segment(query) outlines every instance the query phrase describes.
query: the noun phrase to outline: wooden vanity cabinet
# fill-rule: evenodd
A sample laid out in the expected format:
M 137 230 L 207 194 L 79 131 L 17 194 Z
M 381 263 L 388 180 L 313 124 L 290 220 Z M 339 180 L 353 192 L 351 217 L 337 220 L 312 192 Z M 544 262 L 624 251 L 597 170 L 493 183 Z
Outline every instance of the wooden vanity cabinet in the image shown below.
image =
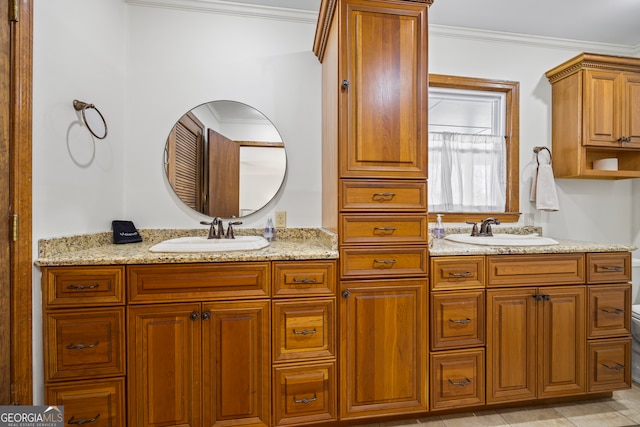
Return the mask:
M 552 87 L 552 129 L 553 165 L 555 177 L 612 179 L 640 177 L 640 58 L 614 56 L 583 53 L 569 60 L 546 73 Z M 618 158 L 618 171 L 594 170 L 593 162 L 605 158 Z
M 128 329 L 128 397 L 130 426 L 174 425 L 179 426 L 270 426 L 270 300 L 270 262 L 237 263 L 152 265 L 127 266 L 129 299 L 127 315 Z M 238 288 L 237 297 L 233 299 L 233 286 Z
M 338 300 L 339 324 L 339 417 L 344 420 L 401 414 L 426 412 L 428 405 L 428 347 L 427 334 L 428 312 L 427 121 L 428 72 L 427 67 L 427 15 L 431 0 L 322 0 L 313 51 L 322 63 L 323 97 L 323 227 L 338 233 L 340 257 Z
M 484 256 L 465 256 L 463 257 L 435 257 L 431 258 L 430 331 L 430 409 L 433 411 L 481 405 L 485 403 L 485 289 Z
M 587 330 L 588 376 L 588 392 L 612 391 L 631 387 L 631 358 L 630 354 L 631 342 L 630 328 L 631 318 L 631 267 L 631 253 L 607 253 L 605 254 L 587 254 L 588 311 Z
M 283 261 L 273 263 L 272 332 L 272 386 L 273 426 L 284 426 L 337 421 L 337 371 L 336 366 L 337 346 L 336 282 L 337 274 L 335 261 Z
M 70 266 L 42 268 L 44 373 L 46 405 L 65 405 L 65 422 L 91 422 L 95 425 L 116 427 L 126 425 L 125 396 L 126 355 L 125 344 L 125 298 L 124 291 L 125 269 L 120 266 L 98 266 L 92 267 Z
M 541 398 L 582 394 L 586 392 L 586 314 L 585 255 L 581 253 L 564 254 L 506 255 L 487 256 L 487 403 L 500 403 Z

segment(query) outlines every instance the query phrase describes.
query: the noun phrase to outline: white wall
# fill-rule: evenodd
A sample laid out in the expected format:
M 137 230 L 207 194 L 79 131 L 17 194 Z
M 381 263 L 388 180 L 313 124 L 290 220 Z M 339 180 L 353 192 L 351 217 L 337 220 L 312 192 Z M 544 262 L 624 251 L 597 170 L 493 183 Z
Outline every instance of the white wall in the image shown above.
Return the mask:
M 263 112 L 276 125 L 287 147 L 288 175 L 281 195 L 263 211 L 245 219 L 245 226 L 263 226 L 266 216 L 277 210 L 286 210 L 288 226 L 321 226 L 321 66 L 311 51 L 316 19 L 280 20 L 230 14 L 126 5 L 120 0 L 35 0 L 34 63 L 33 204 L 34 258 L 38 239 L 109 230 L 112 219 L 132 219 L 138 228 L 193 228 L 203 217 L 188 210 L 171 192 L 162 171 L 163 150 L 167 135 L 178 118 L 188 110 L 204 102 L 223 98 L 243 102 Z M 625 54 L 625 48 L 508 37 L 465 37 L 463 33 L 435 28 L 430 33 L 430 71 L 436 73 L 520 81 L 520 129 L 521 211 L 534 217 L 535 224 L 544 226 L 545 234 L 559 238 L 626 243 L 640 242 L 640 184 L 636 181 L 557 180 L 561 211 L 554 213 L 538 213 L 528 200 L 534 145 L 550 145 L 550 119 L 551 89 L 544 72 L 582 51 Z M 103 141 L 93 140 L 78 123 L 78 117 L 71 104 L 75 98 L 96 104 L 108 120 L 109 136 Z M 42 362 L 39 272 L 34 273 L 34 368 L 35 402 L 42 402 Z
M 106 0 L 34 0 L 33 140 L 33 242 L 34 259 L 37 255 L 37 240 L 44 237 L 63 236 L 109 230 L 111 219 L 118 219 L 124 215 L 123 190 L 125 186 L 124 149 L 125 136 L 123 107 L 125 103 L 125 6 L 122 1 Z M 42 402 L 42 334 L 40 272 L 34 268 L 33 287 L 34 402 Z M 106 118 L 108 125 L 108 137 L 104 140 L 93 139 L 81 122 L 71 103 L 75 99 L 95 104 Z
M 283 20 L 266 19 L 148 7 L 130 6 L 128 10 L 127 89 L 125 108 L 127 120 L 125 211 L 138 227 L 149 228 L 177 227 L 182 228 L 198 227 L 202 216 L 189 210 L 170 192 L 161 165 L 163 147 L 170 129 L 178 118 L 188 110 L 204 102 L 221 99 L 239 101 L 257 108 L 272 121 L 284 140 L 289 161 L 287 178 L 279 197 L 264 210 L 243 219 L 243 226 L 263 226 L 267 215 L 272 215 L 274 210 L 287 210 L 287 226 L 318 226 L 321 222 L 321 164 L 320 160 L 321 114 L 321 65 L 311 51 L 315 29 L 314 18 L 302 23 Z
M 511 37 L 479 32 L 453 31 L 437 27 L 432 29 L 429 44 L 429 69 L 431 73 L 520 81 L 520 212 L 534 216 L 534 225 L 541 225 L 545 235 L 563 239 L 583 240 L 629 244 L 638 241 L 640 223 L 633 215 L 633 180 L 616 181 L 556 179 L 560 208 L 559 212 L 541 212 L 529 201 L 531 178 L 535 167 L 534 146 L 551 146 L 551 87 L 546 77 L 545 72 L 584 51 L 624 55 L 624 49 L 619 46 L 586 44 L 557 40 Z M 625 54 L 631 56 L 632 50 Z

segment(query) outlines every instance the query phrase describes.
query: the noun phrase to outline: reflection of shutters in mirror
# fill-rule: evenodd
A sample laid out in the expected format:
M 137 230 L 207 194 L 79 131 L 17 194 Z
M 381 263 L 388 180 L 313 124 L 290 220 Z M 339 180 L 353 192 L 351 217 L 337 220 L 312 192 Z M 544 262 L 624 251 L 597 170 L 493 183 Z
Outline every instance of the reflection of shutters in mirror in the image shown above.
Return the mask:
M 202 188 L 203 178 L 202 174 L 204 126 L 192 113 L 187 113 L 178 122 L 169 136 L 168 149 L 168 173 L 169 181 L 180 199 L 193 209 L 202 212 L 203 199 Z
M 208 215 L 213 217 L 217 216 L 225 218 L 230 218 L 234 216 L 239 216 L 239 200 L 240 190 L 239 186 L 240 166 L 240 144 L 227 138 L 209 128 L 208 138 L 209 146 L 209 204 Z

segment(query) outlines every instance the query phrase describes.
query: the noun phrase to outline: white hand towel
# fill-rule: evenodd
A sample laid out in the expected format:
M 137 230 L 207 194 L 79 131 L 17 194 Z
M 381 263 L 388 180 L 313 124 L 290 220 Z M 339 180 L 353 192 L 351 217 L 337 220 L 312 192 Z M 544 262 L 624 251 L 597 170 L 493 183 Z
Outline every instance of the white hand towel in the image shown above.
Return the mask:
M 536 202 L 536 209 L 547 211 L 559 211 L 559 205 L 553 172 L 552 165 L 548 164 L 539 164 L 536 172 L 533 177 L 531 191 L 530 200 Z

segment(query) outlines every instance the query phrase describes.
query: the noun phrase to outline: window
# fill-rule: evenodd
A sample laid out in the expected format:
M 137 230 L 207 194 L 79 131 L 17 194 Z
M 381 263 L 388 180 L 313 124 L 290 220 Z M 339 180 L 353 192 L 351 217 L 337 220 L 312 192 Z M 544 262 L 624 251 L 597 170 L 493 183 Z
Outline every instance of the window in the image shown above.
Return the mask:
M 489 216 L 495 217 L 504 222 L 516 222 L 519 217 L 519 82 L 501 81 L 430 74 L 429 79 L 429 212 L 434 218 L 436 213 L 443 213 L 448 222 L 478 221 Z M 450 187 L 465 188 L 464 192 Z

